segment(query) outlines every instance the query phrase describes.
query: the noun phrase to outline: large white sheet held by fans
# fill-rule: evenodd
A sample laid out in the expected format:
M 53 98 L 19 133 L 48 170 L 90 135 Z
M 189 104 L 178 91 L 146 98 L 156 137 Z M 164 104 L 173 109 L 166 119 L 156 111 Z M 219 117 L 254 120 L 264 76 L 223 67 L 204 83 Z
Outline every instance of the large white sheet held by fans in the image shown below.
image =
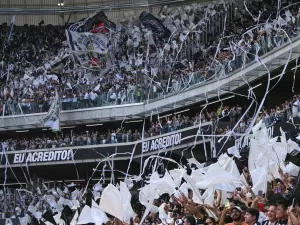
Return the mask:
M 111 184 L 108 185 L 103 191 L 101 196 L 100 205 L 100 209 L 107 213 L 108 213 L 114 216 L 120 220 L 124 222 L 129 223 L 130 222 L 130 218 L 135 216 L 135 214 L 130 203 L 131 199 L 131 194 L 128 189 L 125 183 L 121 182 L 120 185 L 120 190 L 116 187 Z

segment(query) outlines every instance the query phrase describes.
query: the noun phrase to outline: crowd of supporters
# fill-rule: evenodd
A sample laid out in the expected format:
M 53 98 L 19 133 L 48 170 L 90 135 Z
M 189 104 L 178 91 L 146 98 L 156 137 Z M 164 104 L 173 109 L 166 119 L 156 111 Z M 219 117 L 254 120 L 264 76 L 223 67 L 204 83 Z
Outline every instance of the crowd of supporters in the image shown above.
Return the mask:
M 142 25 L 132 20 L 125 22 L 127 29 L 127 44 L 118 46 L 115 61 L 117 68 L 111 67 L 105 74 L 100 75 L 76 64 L 70 56 L 71 53 L 65 35 L 65 27 L 48 25 L 16 27 L 13 31 L 9 43 L 6 39 L 11 28 L 1 26 L 0 46 L 3 50 L 0 54 L 1 61 L 0 72 L 1 85 L 0 90 L 0 115 L 16 115 L 24 113 L 30 113 L 47 112 L 55 95 L 54 87 L 58 88 L 63 110 L 67 110 L 94 107 L 110 104 L 120 104 L 138 102 L 186 89 L 195 84 L 211 79 L 226 75 L 285 43 L 290 39 L 299 35 L 299 27 L 298 5 L 293 5 L 280 12 L 280 19 L 276 18 L 277 3 L 253 1 L 247 6 L 251 13 L 246 10 L 240 10 L 241 6 L 234 3 L 228 4 L 227 8 L 222 4 L 203 6 L 195 4 L 184 7 L 171 8 L 165 7 L 159 15 L 163 23 L 173 34 L 170 43 L 163 39 L 156 38 L 155 34 L 148 50 L 146 35 L 149 30 L 144 29 Z M 270 23 L 252 30 L 248 28 L 260 22 L 264 23 L 268 18 Z M 196 24 L 200 24 L 194 30 L 186 31 Z M 259 8 L 265 9 L 258 16 Z M 271 22 L 278 24 L 272 28 Z M 224 28 L 225 15 L 227 23 Z M 222 34 L 225 38 L 220 39 Z
M 272 20 L 277 16 L 277 2 L 262 1 L 253 1 L 246 10 L 236 10 L 234 19 L 225 29 L 225 35 L 235 35 L 220 45 L 216 41 L 220 36 L 210 33 L 212 44 L 192 53 L 177 51 L 180 41 L 166 51 L 167 62 L 172 62 L 177 54 L 181 54 L 181 64 L 184 68 L 179 69 L 170 77 L 158 70 L 155 86 L 147 85 L 130 71 L 114 72 L 92 83 L 84 74 L 75 70 L 75 65 L 66 55 L 68 46 L 63 46 L 63 32 L 57 31 L 59 35 L 54 35 L 49 39 L 45 33 L 37 34 L 38 38 L 28 38 L 32 32 L 26 34 L 26 30 L 43 28 L 31 27 L 25 28 L 25 34 L 19 34 L 19 41 L 35 44 L 24 44 L 25 50 L 18 52 L 18 42 L 15 35 L 9 46 L 4 46 L 5 52 L 2 70 L 2 115 L 48 111 L 50 105 L 49 100 L 54 98 L 54 86 L 58 85 L 63 110 L 100 106 L 104 104 L 118 104 L 143 101 L 149 96 L 158 97 L 171 91 L 176 91 L 209 78 L 227 74 L 286 42 L 289 37 L 297 36 L 299 19 L 297 15 L 299 8 L 296 4 L 284 11 L 281 20 L 276 20 L 278 30 L 266 27 L 249 32 L 244 37 L 245 28 L 261 21 Z M 157 211 L 147 209 L 137 201 L 127 205 L 128 212 L 131 204 L 136 215 L 130 219 L 130 225 L 140 224 L 142 219 L 143 225 L 218 225 L 300 225 L 299 192 L 299 172 L 283 171 L 278 164 L 278 177 L 269 177 L 265 191 L 253 192 L 253 185 L 256 181 L 251 178 L 254 174 L 246 168 L 238 173 L 243 184 L 229 192 L 219 189 L 218 187 L 226 188 L 216 181 L 211 181 L 211 185 L 215 182 L 221 186 L 213 186 L 208 194 L 206 188 L 194 188 L 190 174 L 179 181 L 180 187 L 173 188 L 176 193 L 159 195 L 153 192 L 153 206 L 158 207 Z M 88 132 L 54 137 L 35 137 L 30 140 L 4 140 L 1 147 L 10 150 L 36 149 L 124 142 L 140 140 L 143 135 L 145 138 L 177 130 L 209 121 L 225 120 L 230 123 L 227 128 L 219 128 L 217 133 L 224 134 L 231 130 L 245 110 L 239 105 L 225 106 L 214 112 L 204 111 L 193 117 L 184 116 L 179 114 L 170 116 L 153 123 L 142 133 L 138 128 L 134 132 L 124 129 Z M 62 191 L 57 189 L 41 190 L 36 188 L 33 192 L 21 190 L 7 191 L 0 191 L 0 210 L 3 218 L 26 217 L 31 224 L 36 225 L 43 222 L 42 214 L 50 210 L 53 215 L 60 214 L 65 206 L 62 202 L 72 205 L 72 213 L 86 206 L 91 207 L 92 198 L 98 206 L 101 191 L 94 188 L 84 193 L 78 189 Z M 300 106 L 299 95 L 272 109 L 265 109 L 259 118 L 268 126 L 281 120 L 286 121 L 298 115 Z M 209 13 L 220 16 L 225 9 L 222 4 L 209 8 L 179 9 L 175 12 L 166 10 L 161 13 L 164 23 L 170 30 L 189 25 L 185 23 L 185 19 L 180 20 L 171 27 L 170 22 L 178 13 L 187 16 L 195 10 L 205 15 Z M 227 171 L 221 160 L 213 165 L 198 166 L 202 177 L 213 166 L 230 173 L 233 167 Z M 65 60 L 63 75 L 51 75 L 51 70 L 56 61 Z M 237 132 L 242 133 L 247 131 L 250 117 L 248 115 L 238 126 Z M 107 225 L 120 225 L 125 223 L 108 214 Z M 15 63 L 11 66 L 10 58 L 19 57 L 21 64 Z M 195 203 L 199 192 L 206 204 Z M 224 182 L 229 182 L 219 174 L 215 174 L 216 179 L 222 178 Z M 47 26 L 53 32 L 62 28 Z M 192 64 L 188 55 L 195 56 Z M 190 41 L 188 47 L 198 44 Z M 40 43 L 47 43 L 47 48 L 43 47 Z M 189 186 L 185 189 L 181 187 L 185 183 Z M 44 74 L 48 67 L 50 74 Z M 135 64 L 136 69 L 143 64 Z M 214 52 L 218 53 L 215 61 Z M 295 198 L 294 205 L 291 198 Z M 155 175 L 150 182 L 156 179 Z M 55 48 L 53 53 L 48 53 Z M 198 78 L 194 74 L 200 74 Z M 278 27 L 284 28 L 285 32 Z M 79 204 L 75 205 L 76 200 Z
M 226 127 L 221 126 L 216 128 L 216 134 L 220 135 L 228 133 L 238 121 L 245 111 L 246 109 L 237 104 L 232 106 L 221 106 L 215 111 L 210 111 L 204 110 L 194 116 L 185 115 L 185 113 L 169 115 L 156 121 L 153 121 L 149 127 L 145 126 L 144 133 L 141 129 L 142 125 L 137 129 L 131 130 L 124 127 L 104 131 L 101 127 L 97 130 L 83 131 L 79 133 L 75 132 L 64 132 L 49 136 L 45 136 L 33 137 L 29 139 L 23 138 L 2 140 L 2 149 L 4 148 L 9 151 L 31 149 L 36 149 L 53 148 L 73 146 L 80 146 L 117 143 L 132 142 L 143 139 L 141 137 L 147 138 L 175 131 L 207 122 L 212 121 L 217 124 L 220 121 L 225 122 Z M 297 116 L 300 111 L 300 96 L 295 95 L 294 97 L 273 108 L 263 110 L 257 120 L 258 121 L 262 119 L 267 127 L 272 125 L 280 121 L 289 121 L 293 116 Z M 251 120 L 251 115 L 249 114 L 240 121 L 235 131 L 237 133 L 243 133 L 247 130 Z M 143 124 L 142 120 L 139 124 Z
M 79 133 L 75 132 L 66 132 L 48 136 L 33 137 L 29 139 L 23 138 L 2 140 L 2 149 L 4 148 L 9 151 L 31 149 L 56 148 L 60 147 L 93 145 L 117 143 L 132 142 L 142 139 L 142 135 L 145 138 L 151 137 L 193 126 L 210 121 L 217 122 L 221 121 L 226 122 L 226 127 L 221 126 L 216 128 L 216 134 L 220 135 L 228 133 L 238 121 L 246 109 L 237 104 L 237 105 L 219 107 L 216 111 L 210 111 L 204 110 L 194 116 L 189 116 L 184 113 L 169 115 L 156 121 L 153 121 L 149 127 L 145 126 L 144 134 L 142 128 L 131 130 L 124 127 L 120 128 L 110 129 L 104 132 L 102 127 L 97 130 L 84 131 Z M 295 94 L 292 98 L 272 108 L 262 110 L 257 120 L 258 121 L 262 119 L 267 127 L 272 125 L 280 121 L 288 121 L 293 117 L 298 115 L 300 111 L 300 96 Z M 236 128 L 235 133 L 243 133 L 247 130 L 251 120 L 251 115 L 247 114 L 245 118 L 242 119 Z
M 189 188 L 187 193 L 180 192 L 180 194 L 169 196 L 171 195 L 165 194 L 155 199 L 152 206 L 158 207 L 159 212 L 146 212 L 146 207 L 142 206 L 139 202 L 132 201 L 132 206 L 137 216 L 131 218 L 131 224 L 139 224 L 144 214 L 148 213 L 144 219 L 143 224 L 147 225 L 158 224 L 168 224 L 173 225 L 188 224 L 192 225 L 201 224 L 210 225 L 243 224 L 252 225 L 259 224 L 298 225 L 300 222 L 300 210 L 296 199 L 293 205 L 290 197 L 297 185 L 297 176 L 286 173 L 280 170 L 280 178 L 272 180 L 268 184 L 266 193 L 253 194 L 251 183 L 251 175 L 245 167 L 242 174 L 249 185 L 236 188 L 234 192 L 226 193 L 219 190 L 214 191 L 213 204 L 197 204 L 193 199 L 196 192 Z M 17 191 L 13 189 L 0 190 L 0 210 L 2 218 L 22 218 L 27 217 L 30 222 L 35 218 L 39 221 L 44 221 L 52 217 L 41 215 L 50 209 L 52 211 L 57 210 L 61 211 L 64 206 L 60 202 L 67 200 L 72 203 L 78 201 L 77 205 L 71 209 L 74 211 L 81 210 L 86 205 L 93 208 L 96 205 L 90 206 L 89 201 L 95 201 L 99 205 L 99 197 L 103 189 L 99 190 L 95 186 L 84 195 L 74 195 L 74 190 L 78 194 L 77 185 L 73 183 L 63 190 L 57 188 L 53 188 L 48 190 L 46 186 L 33 192 Z M 108 214 L 108 223 L 103 224 L 119 223 L 123 224 L 116 218 Z M 224 194 L 228 198 L 222 199 Z M 17 197 L 14 197 L 14 193 L 17 193 Z M 200 191 L 202 195 L 204 190 Z
M 71 146 L 83 146 L 88 145 L 109 144 L 114 143 L 131 142 L 143 139 L 142 138 L 142 130 L 138 129 L 133 130 L 122 128 L 114 129 L 110 129 L 104 132 L 101 128 L 98 130 L 86 131 L 79 133 L 74 132 L 65 134 L 66 135 L 60 134 L 54 137 L 45 136 L 41 137 L 34 137 L 30 139 L 23 138 L 17 139 L 12 139 L 6 140 L 2 142 L 2 148 L 9 150 L 41 149 L 44 148 L 53 148 Z M 145 129 L 144 134 L 144 138 L 152 137 L 158 135 L 174 131 L 199 124 L 201 119 L 202 124 L 208 120 L 204 112 L 201 117 L 198 115 L 191 117 L 183 115 L 176 115 L 160 119 L 160 120 L 152 123 L 150 127 Z

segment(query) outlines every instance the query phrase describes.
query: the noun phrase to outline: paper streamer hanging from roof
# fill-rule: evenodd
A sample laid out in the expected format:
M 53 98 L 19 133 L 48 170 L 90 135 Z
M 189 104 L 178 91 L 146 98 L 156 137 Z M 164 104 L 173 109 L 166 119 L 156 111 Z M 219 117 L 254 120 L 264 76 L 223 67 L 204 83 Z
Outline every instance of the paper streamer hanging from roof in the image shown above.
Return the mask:
M 143 11 L 139 17 L 139 18 L 143 25 L 152 31 L 157 37 L 164 38 L 169 38 L 171 34 L 170 30 L 164 26 L 162 22 L 157 18 L 150 13 L 148 13 L 144 11 L 144 13 Z

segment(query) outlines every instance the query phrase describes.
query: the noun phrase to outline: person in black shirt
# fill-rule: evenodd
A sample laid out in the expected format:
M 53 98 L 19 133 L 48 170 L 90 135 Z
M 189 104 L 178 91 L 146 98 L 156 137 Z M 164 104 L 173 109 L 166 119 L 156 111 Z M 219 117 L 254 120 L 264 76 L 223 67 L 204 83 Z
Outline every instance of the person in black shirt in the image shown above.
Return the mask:
M 287 225 L 288 223 L 287 207 L 288 207 L 286 203 L 284 202 L 280 202 L 277 204 L 276 213 L 276 218 L 278 221 L 277 220 L 277 225 Z
M 217 225 L 217 224 L 216 220 L 212 217 L 208 217 L 205 222 L 205 225 Z
M 256 209 L 252 208 L 248 208 L 245 212 L 245 217 L 244 215 L 245 221 L 248 225 L 261 225 L 258 222 L 259 215 L 259 211 Z
M 196 220 L 194 216 L 191 215 L 187 215 L 189 216 L 184 217 L 183 221 L 183 225 L 196 225 Z

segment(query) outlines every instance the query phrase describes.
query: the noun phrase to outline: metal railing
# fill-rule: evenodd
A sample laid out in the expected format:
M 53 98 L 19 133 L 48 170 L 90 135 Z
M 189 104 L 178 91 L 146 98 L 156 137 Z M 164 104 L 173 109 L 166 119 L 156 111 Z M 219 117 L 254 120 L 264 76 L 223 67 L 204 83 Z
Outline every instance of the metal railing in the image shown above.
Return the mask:
M 2 3 L 0 10 L 0 14 L 8 15 L 9 14 L 26 14 L 30 13 L 39 14 L 50 14 L 73 13 L 77 13 L 81 12 L 85 13 L 97 10 L 108 10 L 113 9 L 117 10 L 122 9 L 139 8 L 155 6 L 167 4 L 172 4 L 176 3 L 185 2 L 185 0 L 162 0 L 160 1 L 156 0 L 152 1 L 144 0 L 126 0 L 116 1 L 110 0 L 108 1 L 94 2 L 83 4 L 76 4 L 66 5 L 62 7 L 57 6 L 56 2 L 52 5 L 41 5 L 37 6 L 31 5 L 26 5 L 22 6 L 9 4 L 10 5 L 3 5 Z

